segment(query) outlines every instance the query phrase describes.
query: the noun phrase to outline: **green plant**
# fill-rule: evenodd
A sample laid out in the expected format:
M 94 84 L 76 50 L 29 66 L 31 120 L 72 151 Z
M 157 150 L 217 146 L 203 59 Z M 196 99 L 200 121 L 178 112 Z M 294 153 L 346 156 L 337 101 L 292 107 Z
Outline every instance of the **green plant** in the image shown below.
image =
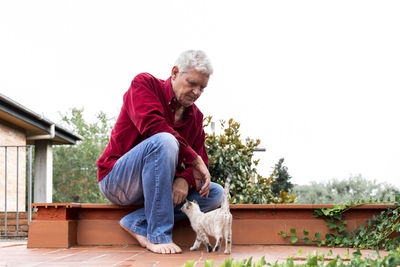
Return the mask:
M 232 180 L 230 190 L 232 196 L 231 203 L 252 203 L 256 204 L 267 203 L 282 203 L 293 202 L 295 197 L 286 192 L 282 191 L 278 196 L 274 196 L 271 189 L 271 184 L 275 179 L 277 171 L 275 169 L 269 178 L 265 178 L 258 174 L 256 168 L 259 162 L 253 159 L 255 148 L 260 144 L 260 140 L 255 140 L 248 138 L 243 143 L 239 132 L 240 124 L 232 119 L 229 119 L 227 126 L 225 121 L 220 122 L 223 129 L 223 133 L 218 135 L 214 133 L 206 133 L 206 140 L 205 144 L 209 158 L 209 170 L 213 181 L 223 185 L 226 177 L 226 172 L 232 173 Z M 209 116 L 204 119 L 205 128 L 209 125 L 212 117 Z
M 305 257 L 301 257 L 302 251 L 298 252 L 299 257 L 288 256 L 285 262 L 281 262 L 267 263 L 264 256 L 260 259 L 253 263 L 252 258 L 235 261 L 231 258 L 226 259 L 219 267 L 260 267 L 264 266 L 281 267 L 304 267 L 308 266 L 313 267 L 343 267 L 341 266 L 358 267 L 368 266 L 375 267 L 394 267 L 400 265 L 400 252 L 398 248 L 397 250 L 391 250 L 386 256 L 382 257 L 376 252 L 370 257 L 363 257 L 361 252 L 358 250 L 352 253 L 351 257 L 347 254 L 344 259 L 340 255 L 336 255 L 333 259 L 327 259 L 334 254 L 331 250 L 327 255 L 319 254 L 315 251 L 306 255 Z M 214 261 L 212 260 L 206 260 L 204 263 L 204 267 L 213 267 Z M 193 267 L 195 262 L 192 260 L 181 266 L 183 267 Z M 295 261 L 304 261 L 307 263 L 295 263 Z
M 347 223 L 344 219 L 345 212 L 353 207 L 363 205 L 367 203 L 383 203 L 383 200 L 376 200 L 351 202 L 343 205 L 336 205 L 332 208 L 318 209 L 314 210 L 314 216 L 323 218 L 330 230 L 337 234 L 329 233 L 325 235 L 325 239 L 321 239 L 321 232 L 315 233 L 315 238 L 309 238 L 309 232 L 303 229 L 303 237 L 299 237 L 296 233 L 296 229 L 290 229 L 290 235 L 280 230 L 280 234 L 285 238 L 290 238 L 291 242 L 295 243 L 299 240 L 303 240 L 308 244 L 313 242 L 318 245 L 325 245 L 333 247 L 347 247 L 390 250 L 397 248 L 400 244 L 400 209 L 399 196 L 395 197 L 394 208 L 388 207 L 377 216 L 374 216 L 366 221 L 365 225 L 361 225 L 351 232 L 347 232 Z M 386 202 L 390 202 L 389 198 Z

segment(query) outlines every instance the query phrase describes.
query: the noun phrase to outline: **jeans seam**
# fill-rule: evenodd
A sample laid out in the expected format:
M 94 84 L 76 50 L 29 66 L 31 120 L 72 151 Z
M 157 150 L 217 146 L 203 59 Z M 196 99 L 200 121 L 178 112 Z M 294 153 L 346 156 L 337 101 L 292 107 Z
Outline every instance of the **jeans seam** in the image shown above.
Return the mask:
M 157 218 L 155 226 L 157 227 L 155 228 L 159 228 L 159 223 L 160 219 L 159 212 L 158 212 L 160 209 L 160 196 L 159 183 L 159 179 L 158 162 L 158 155 L 159 151 L 157 149 L 155 152 L 155 166 L 154 170 L 155 172 L 156 186 L 155 191 L 156 189 L 156 210 L 157 212 L 155 217 Z

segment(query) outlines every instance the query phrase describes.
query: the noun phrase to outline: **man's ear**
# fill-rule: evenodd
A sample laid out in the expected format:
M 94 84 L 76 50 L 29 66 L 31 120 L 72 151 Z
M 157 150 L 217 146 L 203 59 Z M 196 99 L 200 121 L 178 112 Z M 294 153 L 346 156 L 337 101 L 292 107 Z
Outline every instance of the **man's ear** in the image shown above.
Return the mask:
M 171 71 L 171 79 L 174 80 L 175 80 L 179 73 L 179 68 L 176 66 L 174 66 Z

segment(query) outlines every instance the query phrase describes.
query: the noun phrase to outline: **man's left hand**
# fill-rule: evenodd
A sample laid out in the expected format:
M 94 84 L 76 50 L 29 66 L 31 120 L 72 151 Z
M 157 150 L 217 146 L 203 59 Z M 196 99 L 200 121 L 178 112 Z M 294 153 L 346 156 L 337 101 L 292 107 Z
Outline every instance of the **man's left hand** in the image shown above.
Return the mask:
M 179 177 L 175 179 L 172 188 L 172 194 L 174 207 L 175 207 L 185 201 L 186 198 L 188 194 L 189 187 L 187 181 L 183 178 Z

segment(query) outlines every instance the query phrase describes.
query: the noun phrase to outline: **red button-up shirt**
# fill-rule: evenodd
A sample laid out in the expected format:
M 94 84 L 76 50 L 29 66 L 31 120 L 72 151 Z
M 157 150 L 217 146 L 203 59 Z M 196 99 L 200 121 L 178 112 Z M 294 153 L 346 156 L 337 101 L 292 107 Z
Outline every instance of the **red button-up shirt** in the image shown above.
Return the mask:
M 185 109 L 182 121 L 175 123 L 175 116 L 174 112 L 177 104 L 172 88 L 170 78 L 165 81 L 158 79 L 147 73 L 143 73 L 138 75 L 134 78 L 128 91 L 124 94 L 122 107 L 119 116 L 111 133 L 110 140 L 102 155 L 95 164 L 98 166 L 98 181 L 104 178 L 111 170 L 117 160 L 135 146 L 145 139 L 158 133 L 165 132 L 172 134 L 179 141 L 179 151 L 178 166 L 176 170 L 175 177 L 183 177 L 188 183 L 189 187 L 195 188 L 195 182 L 193 176 L 191 164 L 199 154 L 202 158 L 204 162 L 208 167 L 208 158 L 205 146 L 205 134 L 203 128 L 203 115 L 195 104 Z

